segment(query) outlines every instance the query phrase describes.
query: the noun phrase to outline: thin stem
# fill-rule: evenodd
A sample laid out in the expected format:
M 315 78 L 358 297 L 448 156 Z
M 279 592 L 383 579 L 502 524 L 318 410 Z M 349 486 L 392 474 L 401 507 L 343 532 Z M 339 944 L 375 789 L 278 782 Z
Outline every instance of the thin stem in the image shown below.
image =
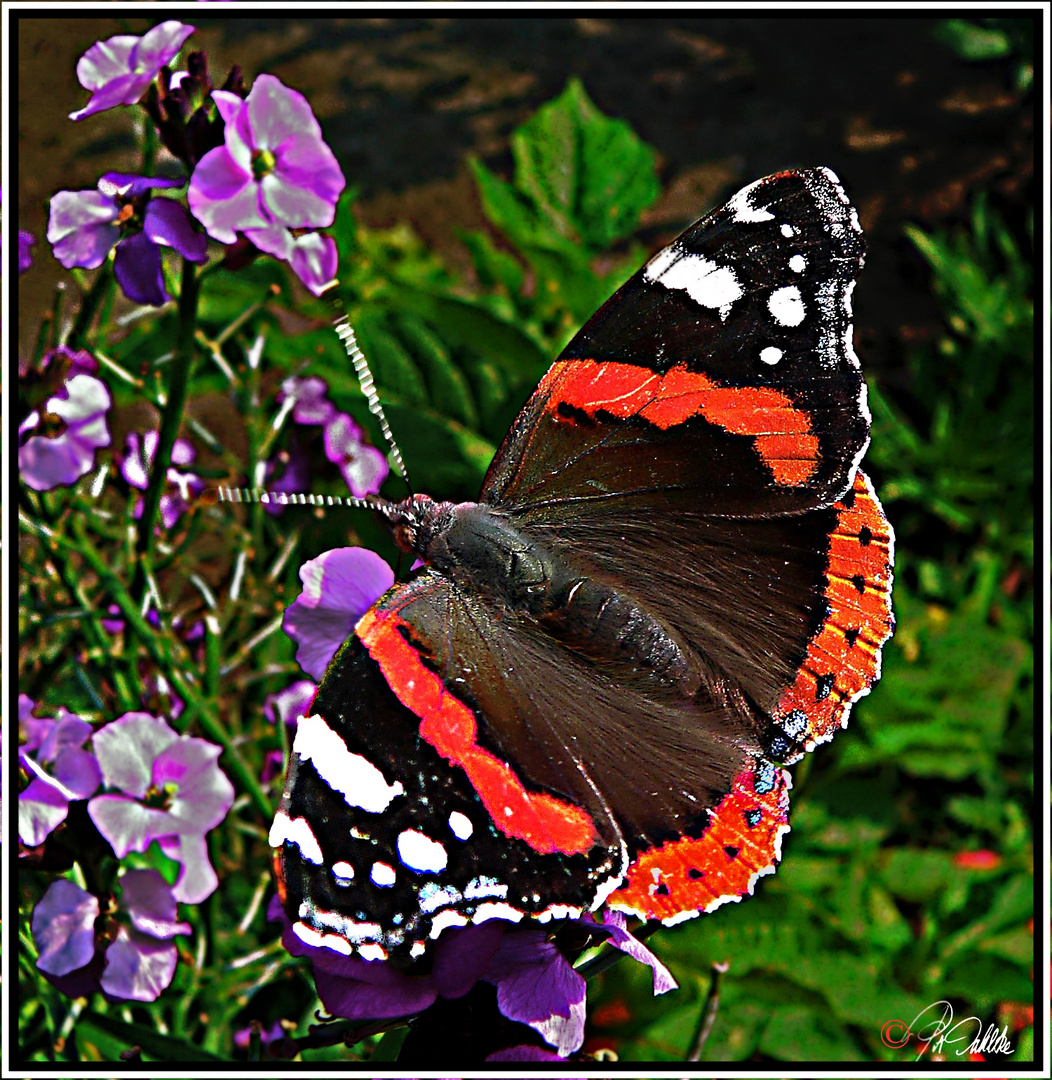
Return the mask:
M 189 379 L 194 357 L 194 338 L 196 326 L 197 301 L 199 293 L 195 264 L 184 258 L 178 308 L 179 320 L 178 336 L 158 441 L 140 519 L 136 550 L 140 560 L 132 590 L 137 596 L 144 584 L 142 559 L 151 564 L 155 540 L 155 523 L 162 494 L 167 484 L 167 475 L 172 451 L 181 423 L 188 395 Z
M 713 962 L 712 967 L 712 976 L 707 994 L 692 1041 L 691 1048 L 686 1060 L 690 1062 L 698 1062 L 715 1021 L 719 1003 L 719 990 L 721 978 L 729 968 L 729 964 L 725 962 Z

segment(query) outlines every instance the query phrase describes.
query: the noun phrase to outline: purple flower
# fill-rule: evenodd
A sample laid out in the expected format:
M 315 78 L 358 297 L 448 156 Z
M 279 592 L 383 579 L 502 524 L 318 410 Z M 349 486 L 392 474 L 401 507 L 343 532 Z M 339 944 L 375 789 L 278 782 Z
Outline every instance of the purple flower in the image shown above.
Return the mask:
M 394 582 L 393 571 L 380 556 L 370 550 L 358 547 L 332 549 L 303 565 L 299 572 L 304 588 L 300 595 L 286 610 L 282 627 L 297 645 L 297 659 L 302 669 L 316 681 L 320 681 L 331 659 L 347 638 L 357 621 Z
M 269 1028 L 265 1028 L 257 1021 L 252 1021 L 259 1029 L 261 1045 L 269 1056 L 281 1059 L 291 1059 L 299 1053 L 300 1049 L 294 1039 L 289 1038 L 280 1021 L 275 1021 Z M 235 1048 L 246 1051 L 250 1046 L 252 1030 L 251 1026 L 235 1030 L 233 1040 Z
M 203 489 L 204 483 L 195 473 L 179 471 L 179 467 L 193 463 L 195 452 L 193 446 L 184 439 L 176 439 L 171 452 L 171 461 L 167 473 L 168 493 L 162 495 L 160 505 L 162 521 L 165 528 L 172 528 L 182 513 L 187 510 L 192 497 Z M 148 431 L 141 437 L 136 433 L 129 433 L 126 440 L 126 453 L 121 468 L 121 474 L 130 485 L 140 490 L 146 490 L 159 439 L 158 431 Z M 143 502 L 139 499 L 134 514 L 137 519 L 142 515 Z
M 267 696 L 263 708 L 265 716 L 272 724 L 277 720 L 294 727 L 306 715 L 317 689 L 315 683 L 305 680 L 299 680 L 281 692 Z
M 20 275 L 26 272 L 32 266 L 32 255 L 31 250 L 37 243 L 36 239 L 32 234 L 25 230 L 18 230 L 18 241 L 19 245 L 18 254 L 18 274 Z
M 64 878 L 53 882 L 33 912 L 32 931 L 40 952 L 38 966 L 63 993 L 76 998 L 100 990 L 116 1000 L 154 1001 L 171 982 L 179 954 L 172 937 L 191 933 L 191 926 L 176 920 L 176 903 L 171 889 L 156 870 L 134 870 L 125 872 L 120 880 L 122 895 L 119 911 L 125 913 L 131 925 L 121 922 L 111 943 L 98 956 L 94 925 L 100 910 L 97 898 Z
M 295 422 L 304 425 L 326 424 L 336 413 L 335 405 L 327 398 L 327 386 L 324 380 L 315 376 L 304 378 L 291 376 L 282 383 L 277 399 L 279 403 L 291 398 L 294 402 L 292 409 L 292 417 Z
M 322 138 L 321 129 L 305 97 L 265 73 L 257 78 L 246 100 L 226 91 L 213 91 L 213 99 L 225 123 L 223 146 L 211 150 L 200 160 L 190 180 L 188 198 L 192 212 L 212 236 L 223 243 L 234 244 L 237 231 L 266 230 L 275 225 L 291 228 L 325 227 L 333 222 L 336 201 L 346 182 L 333 154 Z
M 352 495 L 359 498 L 377 492 L 388 472 L 386 457 L 380 450 L 363 442 L 363 431 L 347 413 L 339 413 L 325 426 L 325 448 L 328 459 L 337 464 Z
M 479 979 L 496 985 L 498 1010 L 510 1020 L 531 1026 L 563 1057 L 580 1049 L 584 1039 L 586 982 L 549 937 L 548 931 L 495 919 L 467 927 L 447 929 L 435 942 L 431 972 L 425 975 L 409 974 L 387 963 L 343 955 L 328 947 L 305 944 L 294 932 L 276 897 L 267 916 L 283 923 L 282 943 L 292 955 L 308 957 L 313 966 L 316 989 L 324 1006 L 331 1014 L 349 1019 L 382 1018 L 417 1014 L 440 998 L 453 999 L 464 996 Z M 610 943 L 653 969 L 655 995 L 677 986 L 669 972 L 645 946 L 625 931 L 623 916 L 606 923 L 587 918 L 571 921 L 576 925 L 608 938 Z
M 94 756 L 81 748 L 93 731 L 88 722 L 60 707 L 58 718 L 38 718 L 31 715 L 35 704 L 25 694 L 19 694 L 19 762 L 32 778 L 18 798 L 19 839 L 28 847 L 39 846 L 53 830 L 67 818 L 69 802 L 87 798 L 98 789 L 102 775 Z M 45 772 L 44 765 L 51 767 Z
M 219 882 L 209 860 L 205 834 L 223 820 L 233 801 L 234 789 L 216 763 L 222 748 L 199 738 L 176 734 L 164 720 L 144 713 L 131 712 L 97 731 L 92 740 L 105 785 L 123 793 L 98 795 L 87 804 L 90 817 L 120 859 L 132 850 L 143 852 L 156 840 L 164 853 L 183 865 L 172 893 L 181 902 L 198 903 L 212 893 Z
M 19 448 L 18 455 L 20 475 L 27 485 L 35 490 L 49 490 L 55 486 L 72 484 L 92 468 L 96 449 L 110 444 L 110 437 L 104 417 L 112 402 L 107 386 L 88 372 L 97 365 L 87 353 L 72 354 L 63 349 L 54 351 L 45 358 L 45 366 L 58 356 L 71 361 L 63 385 L 47 401 L 42 412 L 34 408 L 19 426 Z
M 86 107 L 69 115 L 71 120 L 78 120 L 119 105 L 129 105 L 137 102 L 159 71 L 171 62 L 195 28 L 175 21 L 167 21 L 150 30 L 143 36 L 119 35 L 93 45 L 78 61 L 77 74 L 80 84 L 93 94 Z
M 57 258 L 66 268 L 79 267 L 91 269 L 99 266 L 116 245 L 114 272 L 123 291 L 133 302 L 158 306 L 170 299 L 164 287 L 160 247 L 169 246 L 191 261 L 202 262 L 207 258 L 207 239 L 195 230 L 183 205 L 173 200 L 148 197 L 151 189 L 181 187 L 182 181 L 107 172 L 99 181 L 97 191 L 59 191 L 51 200 L 47 237 Z
M 282 922 L 282 942 L 291 955 L 308 957 L 312 965 L 317 993 L 329 1014 L 350 1019 L 381 1018 L 411 1015 L 422 1011 L 440 998 L 454 999 L 465 995 L 482 975 L 501 944 L 504 928 L 496 920 L 482 925 L 447 931 L 436 944 L 431 973 L 424 975 L 406 974 L 390 964 L 343 955 L 323 946 L 306 945 L 294 932 L 276 896 L 268 909 L 268 918 Z

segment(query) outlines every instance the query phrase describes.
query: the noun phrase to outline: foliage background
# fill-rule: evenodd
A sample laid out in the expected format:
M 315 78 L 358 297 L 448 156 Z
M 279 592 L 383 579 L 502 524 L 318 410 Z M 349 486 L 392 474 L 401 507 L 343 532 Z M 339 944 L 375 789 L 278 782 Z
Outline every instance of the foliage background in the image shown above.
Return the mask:
M 445 498 L 472 497 L 494 446 L 559 345 L 642 257 L 739 184 L 787 165 L 825 163 L 835 168 L 860 210 L 871 253 L 855 297 L 858 347 L 870 383 L 874 441 L 866 462 L 898 535 L 895 600 L 898 624 L 876 693 L 856 706 L 849 731 L 795 769 L 792 823 L 782 868 L 749 900 L 651 938 L 683 987 L 675 996 L 651 1000 L 643 973 L 618 964 L 590 987 L 591 1050 L 613 1049 L 622 1060 L 682 1060 L 690 1044 L 713 960 L 731 963 L 703 1061 L 909 1061 L 879 1040 L 885 1021 L 911 1018 L 939 997 L 999 1027 L 1033 1000 L 1033 608 L 1032 95 L 1026 79 L 1029 39 L 1022 21 L 973 28 L 918 19 L 769 19 L 523 20 L 512 35 L 500 20 L 195 21 L 218 81 L 232 62 L 275 74 L 308 95 L 359 199 L 337 222 L 347 300 L 417 488 Z M 277 949 L 257 905 L 268 886 L 264 818 L 243 799 L 211 846 L 222 886 L 191 918 L 197 934 L 172 988 L 153 1008 L 119 1009 L 94 1003 L 94 1019 L 78 1014 L 23 961 L 22 1050 L 43 1059 L 64 1030 L 67 1056 L 114 1058 L 131 1037 L 120 1022 L 154 1033 L 154 1056 L 183 1058 L 189 1045 L 229 1060 L 232 1030 L 250 1019 L 308 1019 L 309 979 Z M 227 517 L 201 510 L 162 577 L 170 603 L 192 618 L 202 603 L 188 576 L 195 570 L 221 596 L 239 548 L 251 554 L 242 600 L 222 607 L 222 682 L 209 690 L 231 734 L 257 769 L 281 738 L 260 716 L 262 697 L 295 677 L 291 649 L 279 634 L 256 638 L 297 590 L 300 561 L 355 537 L 391 554 L 371 523 L 343 517 Z M 42 236 L 42 200 L 58 187 L 91 187 L 99 171 L 135 165 L 127 119 L 119 114 L 74 127 L 61 119 L 83 100 L 72 76 L 76 57 L 95 40 L 149 25 L 70 19 L 62 44 L 48 19 L 20 23 L 20 88 L 49 91 L 20 106 L 19 224 Z M 240 372 L 252 328 L 268 334 L 260 398 L 305 361 L 327 378 L 338 404 L 369 424 L 363 401 L 326 324 L 327 310 L 292 292 L 278 269 L 262 263 L 208 291 L 201 327 Z M 608 132 L 580 156 L 580 190 L 621 213 L 611 218 L 558 198 L 515 165 L 544 154 L 543 121 L 514 138 L 511 133 L 576 74 L 602 113 L 629 119 L 637 136 L 656 148 L 660 185 L 640 185 L 648 157 L 624 128 L 607 129 L 575 98 L 581 129 Z M 47 630 L 26 614 L 19 679 L 34 696 L 97 716 L 106 658 L 69 661 L 71 600 L 53 587 L 43 595 Z M 243 468 L 266 422 L 214 367 L 201 363 L 191 402 L 196 417 L 229 426 L 216 470 Z M 60 268 L 38 247 L 38 265 L 19 285 L 21 348 L 32 350 Z M 153 363 L 172 324 L 163 313 L 109 339 L 111 354 L 131 371 Z M 149 412 L 126 392 L 115 415 L 120 433 Z M 25 874 L 20 896 L 27 915 L 47 879 Z M 1013 1062 L 1034 1053 L 1025 1014 Z M 326 1049 L 309 1056 L 346 1061 L 346 1050 Z M 223 332 L 263 298 L 246 326 Z M 260 959 L 232 967 L 259 945 Z M 983 851 L 983 869 L 961 856 Z

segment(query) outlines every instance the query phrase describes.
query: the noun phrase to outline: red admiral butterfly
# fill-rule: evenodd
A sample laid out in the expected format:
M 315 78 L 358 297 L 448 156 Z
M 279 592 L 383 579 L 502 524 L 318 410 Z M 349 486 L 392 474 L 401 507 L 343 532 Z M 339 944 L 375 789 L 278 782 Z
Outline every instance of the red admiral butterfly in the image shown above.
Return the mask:
M 271 841 L 277 848 L 284 906 L 301 940 L 369 958 L 415 958 L 445 929 L 491 919 L 561 919 L 601 905 L 671 924 L 750 893 L 757 878 L 774 870 L 787 824 L 789 776 L 783 767 L 845 725 L 851 704 L 877 680 L 881 647 L 891 633 L 892 531 L 859 463 L 870 438 L 866 390 L 852 346 L 850 297 L 865 251 L 857 217 L 832 171 L 786 171 L 752 183 L 660 251 L 593 316 L 550 369 L 513 425 L 490 468 L 477 503 L 438 503 L 421 494 L 382 508 L 402 549 L 427 565 L 374 604 L 334 659 L 298 732 Z

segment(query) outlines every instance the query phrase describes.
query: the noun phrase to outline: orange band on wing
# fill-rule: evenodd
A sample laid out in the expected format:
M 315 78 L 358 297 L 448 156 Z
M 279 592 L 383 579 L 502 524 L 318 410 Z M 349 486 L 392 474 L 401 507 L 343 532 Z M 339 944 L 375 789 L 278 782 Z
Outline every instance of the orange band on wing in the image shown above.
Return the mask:
M 420 719 L 419 734 L 445 758 L 463 769 L 497 828 L 507 836 L 523 840 L 539 853 L 583 854 L 592 847 L 597 837 L 592 819 L 584 810 L 547 794 L 528 792 L 508 765 L 477 744 L 477 722 L 470 709 L 447 690 L 438 676 L 424 666 L 419 655 L 397 630 L 399 619 L 392 613 L 372 609 L 363 616 L 354 631 L 380 667 L 389 686 L 401 702 Z
M 806 716 L 806 729 L 798 738 L 807 745 L 827 740 L 846 722 L 852 701 L 866 693 L 879 676 L 880 649 L 890 636 L 894 625 L 891 609 L 891 530 L 864 472 L 857 470 L 852 490 L 834 506 L 838 514 L 836 528 L 830 537 L 829 558 L 824 596 L 829 606 L 829 614 L 809 644 L 804 662 L 793 684 L 783 694 L 774 717 L 777 721 L 798 710 Z
M 819 442 L 811 432 L 809 417 L 784 394 L 768 387 L 723 387 L 703 374 L 690 371 L 682 364 L 670 369 L 664 376 L 636 365 L 588 360 L 573 360 L 554 363 L 537 390 L 548 398 L 546 410 L 562 420 L 558 410 L 561 403 L 594 417 L 599 410 L 621 419 L 638 416 L 664 430 L 699 416 L 731 433 L 753 437 L 757 453 L 772 472 L 778 485 L 798 486 L 807 482 L 817 471 Z
M 680 914 L 714 910 L 720 904 L 751 893 L 758 877 L 773 872 L 781 856 L 781 836 L 788 831 L 788 774 L 782 769 L 757 761 L 737 774 L 731 790 L 712 812 L 708 826 L 701 837 L 677 839 L 642 853 L 631 865 L 623 883 L 608 899 L 609 906 L 635 913 L 645 919 L 673 919 Z

